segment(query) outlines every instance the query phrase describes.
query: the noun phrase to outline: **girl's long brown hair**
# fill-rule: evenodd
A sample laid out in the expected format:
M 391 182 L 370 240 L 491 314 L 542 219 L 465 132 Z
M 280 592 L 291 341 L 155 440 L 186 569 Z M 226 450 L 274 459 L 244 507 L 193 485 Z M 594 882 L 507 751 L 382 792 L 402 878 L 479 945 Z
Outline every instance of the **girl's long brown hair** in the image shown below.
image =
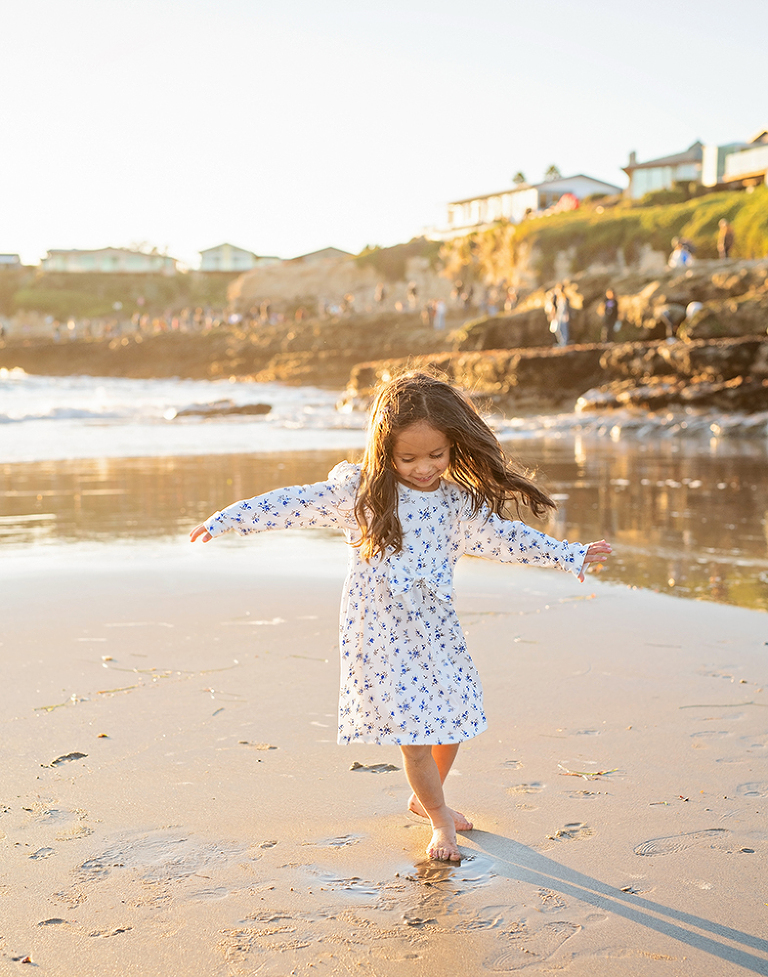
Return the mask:
M 556 504 L 507 459 L 499 442 L 464 394 L 444 380 L 425 372 L 413 371 L 396 377 L 380 387 L 371 410 L 367 444 L 361 466 L 361 479 L 355 505 L 355 516 L 361 531 L 360 548 L 365 559 L 384 554 L 390 548 L 399 553 L 402 547 L 402 528 L 398 514 L 398 483 L 393 460 L 393 451 L 396 438 L 408 426 L 421 421 L 444 433 L 451 444 L 450 461 L 446 474 L 468 493 L 473 516 L 485 505 L 491 512 L 504 517 L 507 506 L 512 502 L 518 514 L 521 501 L 539 517 Z

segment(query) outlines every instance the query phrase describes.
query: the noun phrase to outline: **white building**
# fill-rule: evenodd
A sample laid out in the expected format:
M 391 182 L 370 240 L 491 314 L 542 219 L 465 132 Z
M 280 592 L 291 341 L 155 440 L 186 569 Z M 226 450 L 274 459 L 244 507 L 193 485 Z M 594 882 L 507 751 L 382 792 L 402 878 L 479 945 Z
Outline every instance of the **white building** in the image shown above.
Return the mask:
M 0 254 L 0 270 L 21 268 L 20 256 L 17 254 Z
M 118 248 L 105 248 L 97 250 L 49 250 L 41 262 L 42 269 L 47 272 L 83 273 L 87 272 L 110 273 L 126 273 L 175 275 L 177 261 L 168 256 L 157 253 L 147 253 Z
M 257 266 L 279 263 L 280 259 L 276 257 L 261 257 L 251 252 L 227 243 L 201 251 L 201 263 L 200 270 L 204 272 L 247 272 Z
M 722 184 L 725 172 L 726 162 L 729 156 L 747 147 L 746 143 L 733 143 L 721 146 L 715 145 L 705 145 L 703 148 L 701 182 L 705 187 L 714 187 Z
M 568 194 L 578 202 L 593 194 L 614 195 L 622 192 L 620 187 L 580 174 L 565 178 L 559 178 L 533 185 L 525 184 L 495 193 L 450 202 L 447 206 L 447 228 L 431 229 L 427 236 L 433 239 L 445 239 L 470 233 L 491 225 L 501 219 L 517 224 L 528 215 L 542 212 L 555 205 Z
M 629 176 L 628 196 L 632 199 L 640 199 L 647 193 L 658 190 L 671 189 L 679 182 L 688 182 L 701 183 L 703 147 L 702 143 L 697 141 L 684 152 L 638 164 L 636 152 L 630 153 L 629 162 L 624 171 Z
M 761 130 L 747 145 L 743 145 L 736 151 L 729 153 L 724 160 L 724 171 L 720 182 L 729 185 L 753 185 L 766 182 L 766 176 L 768 172 L 768 130 Z

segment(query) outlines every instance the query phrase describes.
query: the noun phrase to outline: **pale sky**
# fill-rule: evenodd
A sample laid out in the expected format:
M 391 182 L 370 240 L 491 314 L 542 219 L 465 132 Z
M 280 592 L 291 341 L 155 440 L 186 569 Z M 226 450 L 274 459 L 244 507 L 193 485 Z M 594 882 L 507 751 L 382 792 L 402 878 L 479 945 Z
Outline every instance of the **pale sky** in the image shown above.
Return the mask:
M 632 149 L 641 161 L 681 151 L 695 141 L 722 143 L 746 140 L 768 123 L 765 41 L 768 36 L 768 0 L 743 0 L 735 7 L 713 0 L 683 4 L 652 0 L 310 0 L 1 0 L 0 51 L 3 91 L 0 109 L 0 252 L 20 253 L 25 263 L 36 263 L 48 249 L 126 247 L 144 241 L 195 267 L 201 250 L 228 242 L 260 254 L 290 257 L 331 245 L 356 253 L 367 244 L 390 245 L 417 236 L 424 227 L 445 222 L 445 202 L 507 188 L 517 170 L 536 183 L 553 162 L 566 177 L 579 172 L 625 187 L 624 166 Z

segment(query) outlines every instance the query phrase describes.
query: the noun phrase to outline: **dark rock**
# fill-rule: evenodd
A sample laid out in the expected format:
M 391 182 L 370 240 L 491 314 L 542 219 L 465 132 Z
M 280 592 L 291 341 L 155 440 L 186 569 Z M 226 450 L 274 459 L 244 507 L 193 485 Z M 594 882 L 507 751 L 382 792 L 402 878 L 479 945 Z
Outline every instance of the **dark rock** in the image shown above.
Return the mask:
M 176 413 L 176 417 L 191 416 L 201 416 L 205 417 L 229 415 L 264 415 L 271 411 L 271 405 L 262 403 L 243 405 L 237 405 L 230 401 L 222 401 L 207 405 L 197 405 L 182 409 Z
M 482 398 L 514 408 L 571 406 L 579 394 L 599 382 L 603 375 L 599 360 L 604 348 L 595 345 L 565 347 L 453 353 L 416 357 L 408 360 L 382 361 L 357 365 L 353 370 L 347 392 L 347 398 L 357 401 L 369 397 L 372 390 L 382 378 L 407 368 L 436 369 Z
M 685 321 L 678 331 L 678 338 L 685 340 L 721 338 L 730 335 L 734 335 L 711 308 L 704 307 L 690 319 Z
M 455 348 L 460 351 L 472 351 L 525 348 L 551 345 L 553 340 L 549 332 L 547 319 L 542 307 L 502 315 L 482 317 L 468 322 L 456 333 Z
M 630 343 L 614 344 L 605 348 L 601 355 L 600 365 L 604 372 L 615 377 L 642 377 L 669 372 L 669 363 L 666 358 L 667 352 L 665 345 L 658 342 L 638 342 Z
M 655 411 L 677 407 L 691 407 L 729 412 L 737 411 L 750 413 L 768 410 L 768 380 L 746 380 L 740 376 L 726 381 L 716 381 L 698 378 L 687 381 L 673 376 L 649 377 L 642 384 L 629 380 L 615 381 L 594 390 L 587 391 L 577 402 L 576 409 L 580 412 L 604 411 L 613 408 L 638 408 Z

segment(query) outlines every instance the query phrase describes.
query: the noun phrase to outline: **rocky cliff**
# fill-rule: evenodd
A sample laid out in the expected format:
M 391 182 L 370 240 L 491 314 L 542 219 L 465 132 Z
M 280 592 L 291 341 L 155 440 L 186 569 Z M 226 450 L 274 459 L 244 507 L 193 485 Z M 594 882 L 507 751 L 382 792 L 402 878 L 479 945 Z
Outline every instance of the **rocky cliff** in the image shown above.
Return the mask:
M 759 262 L 701 263 L 682 275 L 670 272 L 651 278 L 637 274 L 611 279 L 603 272 L 576 275 L 566 285 L 573 311 L 572 333 L 575 345 L 555 349 L 544 312 L 545 292 L 540 288 L 527 293 L 513 313 L 467 320 L 463 310 L 450 306 L 446 331 L 434 332 L 413 312 L 368 313 L 293 320 L 271 325 L 230 326 L 199 333 L 170 332 L 68 342 L 16 338 L 0 343 L 0 367 L 20 367 L 31 373 L 251 379 L 313 384 L 342 389 L 349 382 L 349 397 L 364 400 L 377 380 L 405 366 L 431 364 L 471 389 L 514 410 L 601 410 L 628 406 L 651 410 L 669 406 L 751 411 L 768 409 L 768 261 Z M 609 282 L 619 295 L 621 326 L 613 343 L 598 344 L 602 296 Z M 684 318 L 675 341 L 655 337 L 667 333 L 664 318 L 672 310 Z M 696 313 L 684 319 L 691 302 L 698 303 Z

